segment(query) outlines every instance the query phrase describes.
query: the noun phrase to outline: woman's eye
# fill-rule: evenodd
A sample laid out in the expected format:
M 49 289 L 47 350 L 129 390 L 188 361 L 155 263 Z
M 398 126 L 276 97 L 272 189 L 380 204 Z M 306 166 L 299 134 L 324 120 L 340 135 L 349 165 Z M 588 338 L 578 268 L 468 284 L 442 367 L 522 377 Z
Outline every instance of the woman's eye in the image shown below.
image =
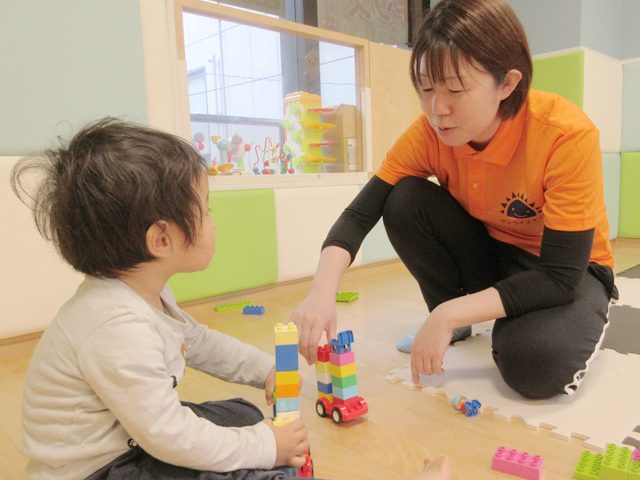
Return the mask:
M 462 90 L 451 90 L 450 88 L 449 92 L 452 94 L 457 94 L 462 93 Z

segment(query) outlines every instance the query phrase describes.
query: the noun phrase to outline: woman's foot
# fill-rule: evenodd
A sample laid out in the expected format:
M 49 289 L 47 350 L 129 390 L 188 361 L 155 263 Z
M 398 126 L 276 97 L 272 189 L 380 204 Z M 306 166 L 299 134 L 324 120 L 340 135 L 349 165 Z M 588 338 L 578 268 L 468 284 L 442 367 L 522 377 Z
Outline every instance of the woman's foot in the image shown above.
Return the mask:
M 446 456 L 441 456 L 434 460 L 429 457 L 425 458 L 425 466 L 423 472 L 411 478 L 410 480 L 449 480 L 451 477 L 451 472 L 449 466 L 449 458 Z

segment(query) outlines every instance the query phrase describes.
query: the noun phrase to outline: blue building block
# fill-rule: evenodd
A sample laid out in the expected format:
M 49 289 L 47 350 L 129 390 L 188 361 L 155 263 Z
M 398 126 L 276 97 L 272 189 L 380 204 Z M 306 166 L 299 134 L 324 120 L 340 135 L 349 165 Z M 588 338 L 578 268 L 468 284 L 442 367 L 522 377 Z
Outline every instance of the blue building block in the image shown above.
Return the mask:
M 265 310 L 264 306 L 245 306 L 243 309 L 243 314 L 248 315 L 263 315 L 265 314 Z
M 298 346 L 295 344 L 291 344 L 287 345 L 275 345 L 275 355 L 276 359 L 284 358 L 288 357 L 289 358 L 293 357 L 296 358 L 298 357 Z
M 478 413 L 479 408 L 481 408 L 481 404 L 480 402 L 476 400 L 472 400 L 471 402 L 468 401 L 464 403 L 465 408 L 464 411 L 464 415 L 467 417 L 472 417 L 477 415 Z
M 294 357 L 278 357 L 276 363 L 276 372 L 281 372 L 298 371 L 298 357 L 296 356 Z
M 299 411 L 300 409 L 299 397 L 291 397 L 287 398 L 277 398 L 276 403 L 276 413 L 283 412 Z
M 357 385 L 353 386 L 343 389 L 333 386 L 333 393 L 334 397 L 344 400 L 358 396 L 358 390 Z
M 350 352 L 351 348 L 350 344 L 354 342 L 353 334 L 351 330 L 338 333 L 337 340 L 333 339 L 330 342 L 331 348 L 334 353 L 341 354 L 346 351 Z
M 317 383 L 317 387 L 318 391 L 327 394 L 332 394 L 332 385 L 330 384 L 326 384 L 318 381 Z

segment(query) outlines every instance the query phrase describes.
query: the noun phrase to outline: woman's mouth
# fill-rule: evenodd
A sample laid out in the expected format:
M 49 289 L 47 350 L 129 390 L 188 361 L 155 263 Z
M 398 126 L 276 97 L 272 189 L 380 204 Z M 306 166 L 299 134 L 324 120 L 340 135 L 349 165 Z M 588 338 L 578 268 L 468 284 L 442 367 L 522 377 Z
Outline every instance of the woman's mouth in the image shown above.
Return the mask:
M 436 129 L 437 134 L 442 137 L 447 136 L 450 134 L 454 131 L 455 127 L 443 127 L 437 126 Z

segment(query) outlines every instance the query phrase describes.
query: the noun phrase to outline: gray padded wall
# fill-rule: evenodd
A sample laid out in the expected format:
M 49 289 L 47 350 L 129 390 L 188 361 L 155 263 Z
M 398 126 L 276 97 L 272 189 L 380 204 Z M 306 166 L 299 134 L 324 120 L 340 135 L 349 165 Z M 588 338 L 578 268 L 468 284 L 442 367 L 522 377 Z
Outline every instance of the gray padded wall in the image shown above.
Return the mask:
M 138 0 L 9 0 L 0 2 L 0 155 L 20 155 L 44 149 L 57 134 L 65 135 L 85 123 L 106 115 L 123 116 L 130 120 L 147 123 L 147 114 L 140 11 Z

